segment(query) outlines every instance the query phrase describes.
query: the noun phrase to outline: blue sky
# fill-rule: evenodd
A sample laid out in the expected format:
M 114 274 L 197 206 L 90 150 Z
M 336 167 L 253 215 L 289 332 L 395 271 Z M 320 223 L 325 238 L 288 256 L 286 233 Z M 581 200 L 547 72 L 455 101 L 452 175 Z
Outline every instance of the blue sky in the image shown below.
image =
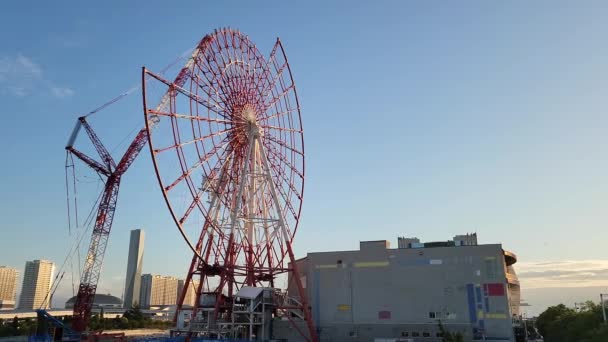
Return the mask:
M 510 2 L 469 1 L 460 3 L 323 1 L 315 2 L 180 2 L 176 4 L 164 1 L 95 3 L 22 1 L 4 4 L 0 16 L 0 97 L 3 121 L 0 127 L 0 144 L 3 148 L 0 201 L 0 263 L 22 269 L 26 259 L 47 258 L 61 263 L 70 244 L 65 209 L 64 146 L 77 117 L 139 82 L 142 64 L 158 71 L 216 27 L 232 26 L 248 34 L 266 55 L 278 35 L 283 42 L 298 86 L 305 131 L 307 174 L 303 213 L 295 248 L 299 256 L 309 251 L 358 248 L 358 240 L 387 239 L 396 244 L 397 235 L 417 236 L 424 240 L 446 240 L 459 233 L 477 231 L 482 243 L 499 243 L 518 254 L 521 263 L 604 261 L 608 231 L 608 162 L 606 151 L 608 122 L 607 3 L 601 1 L 578 3 L 564 1 Z M 102 277 L 101 291 L 120 295 L 125 272 L 129 229 L 143 227 L 147 233 L 144 271 L 181 276 L 185 272 L 188 253 L 168 215 L 146 150 L 123 179 L 117 213 Z M 106 145 L 115 147 L 133 129 L 143 125 L 139 91 L 91 120 Z M 586 276 L 572 286 L 608 284 L 598 273 L 597 278 Z

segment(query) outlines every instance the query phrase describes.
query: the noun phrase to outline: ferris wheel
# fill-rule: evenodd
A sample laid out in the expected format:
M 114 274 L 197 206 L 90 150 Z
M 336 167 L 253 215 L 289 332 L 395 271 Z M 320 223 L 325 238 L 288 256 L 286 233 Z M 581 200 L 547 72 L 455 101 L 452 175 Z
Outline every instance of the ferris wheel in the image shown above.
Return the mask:
M 202 295 L 210 292 L 217 293 L 216 316 L 221 314 L 236 292 L 243 287 L 275 287 L 278 274 L 289 273 L 296 282 L 300 308 L 308 324 L 310 340 L 316 339 L 292 247 L 300 216 L 304 187 L 304 144 L 299 102 L 292 74 L 281 42 L 278 38 L 268 57 L 264 56 L 246 35 L 231 29 L 220 29 L 204 37 L 193 51 L 191 57 L 173 80 L 168 80 L 144 68 L 142 80 L 144 108 L 153 163 L 164 198 L 177 227 L 194 255 L 186 282 L 193 282 L 198 275 L 195 310 Z

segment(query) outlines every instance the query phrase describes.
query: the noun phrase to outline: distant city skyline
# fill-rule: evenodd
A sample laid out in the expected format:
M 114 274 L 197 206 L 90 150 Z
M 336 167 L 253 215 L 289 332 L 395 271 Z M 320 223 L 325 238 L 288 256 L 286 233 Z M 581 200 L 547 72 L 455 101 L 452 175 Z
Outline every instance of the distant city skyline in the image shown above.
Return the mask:
M 521 307 L 522 312 L 528 316 L 534 316 L 543 311 L 547 306 L 562 303 L 574 308 L 574 302 L 581 302 L 587 300 L 599 300 L 599 293 L 606 290 L 605 280 L 608 276 L 604 270 L 608 269 L 608 260 L 563 260 L 558 262 L 532 262 L 520 261 L 514 266 L 520 281 L 522 292 L 522 302 L 529 305 Z M 125 281 L 125 277 L 111 277 L 111 283 L 115 284 L 114 289 L 107 287 L 108 282 L 102 274 L 101 288 L 96 293 L 113 295 L 119 298 Z M 63 308 L 67 300 L 73 296 L 68 293 L 70 285 L 64 280 L 63 284 L 52 299 L 52 308 Z M 162 277 L 176 278 L 179 284 L 184 281 L 184 275 L 175 274 L 153 274 Z M 17 306 L 19 300 L 22 283 L 18 278 L 18 282 L 15 305 Z M 189 289 L 184 304 L 194 300 L 193 290 Z M 395 238 L 392 245 L 397 248 L 397 238 Z M 17 273 L 20 275 L 24 273 L 17 268 Z M 64 276 L 66 280 L 69 275 Z M 581 278 L 586 282 L 581 282 Z
M 78 117 L 141 82 L 141 65 L 157 72 L 217 27 L 233 26 L 251 37 L 266 56 L 279 35 L 286 50 L 300 97 L 306 154 L 306 180 L 301 220 L 294 242 L 296 258 L 309 252 L 356 249 L 361 240 L 388 239 L 395 245 L 397 236 L 417 236 L 429 242 L 466 231 L 480 232 L 480 243 L 500 243 L 518 255 L 517 270 L 524 299 L 534 305 L 535 299 L 526 294 L 527 289 L 543 303 L 550 302 L 539 289 L 604 287 L 608 291 L 608 258 L 605 251 L 608 194 L 606 146 L 608 70 L 605 63 L 608 7 L 604 1 L 592 1 L 574 5 L 567 1 L 446 3 L 440 5 L 423 2 L 322 2 L 243 4 L 185 2 L 180 4 L 156 3 L 152 6 L 138 6 L 132 3 L 52 4 L 7 3 L 1 12 L 0 93 L 5 117 L 0 132 L 4 168 L 0 168 L 0 213 L 2 227 L 0 264 L 17 269 L 23 278 L 25 260 L 46 259 L 61 265 L 67 253 L 87 228 L 82 226 L 100 191 L 97 176 L 76 162 L 80 224 L 68 228 L 66 214 L 64 147 Z M 127 243 L 132 227 L 146 227 L 145 272 L 184 278 L 192 255 L 169 216 L 148 155 L 144 150 L 124 177 L 98 290 L 121 297 L 125 283 Z M 123 151 L 130 132 L 143 126 L 141 94 L 138 90 L 89 119 L 103 141 L 116 156 Z M 90 234 L 85 232 L 79 255 L 75 252 L 54 298 L 62 303 L 74 295 Z M 575 296 L 569 291 L 548 291 L 556 296 L 553 302 L 573 303 Z M 150 20 L 160 12 L 167 19 L 150 24 Z M 93 151 L 83 138 L 76 146 Z M 38 19 L 23 27 L 23 17 Z

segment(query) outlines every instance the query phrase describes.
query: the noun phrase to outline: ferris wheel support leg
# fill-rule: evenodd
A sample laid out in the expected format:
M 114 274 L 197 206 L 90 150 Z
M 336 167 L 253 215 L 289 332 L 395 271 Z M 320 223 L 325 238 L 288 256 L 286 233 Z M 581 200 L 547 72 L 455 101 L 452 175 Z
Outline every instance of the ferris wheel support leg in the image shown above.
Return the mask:
M 270 243 L 270 239 L 269 230 L 270 228 L 267 221 L 264 221 L 264 231 L 266 242 L 266 247 L 268 258 L 268 267 L 270 283 L 270 287 L 274 287 L 274 273 L 272 270 L 273 268 L 272 261 L 273 263 L 272 254 Z M 263 216 L 268 217 L 268 209 L 264 200 L 262 203 Z
M 198 304 L 201 291 L 201 286 L 204 280 L 204 274 L 197 271 L 199 271 L 197 266 L 200 264 L 200 257 L 196 254 L 194 254 L 188 272 L 187 276 L 185 280 L 183 289 L 178 299 L 177 305 L 173 321 L 176 325 L 178 321 L 178 316 L 182 310 L 184 300 L 188 289 L 191 283 L 193 283 L 193 278 L 196 273 L 200 274 L 199 279 L 199 285 L 196 290 L 196 300 L 193 306 L 192 311 L 192 317 L 195 317 L 198 309 Z M 201 234 L 198 242 L 196 246 L 197 250 L 198 251 L 202 252 L 202 248 L 205 234 L 208 224 L 206 223 Z M 203 262 L 207 263 L 209 252 L 206 252 Z M 206 250 L 210 250 L 209 246 L 207 246 Z
M 195 296 L 195 301 L 192 310 L 191 317 L 196 317 L 199 306 L 205 279 L 207 275 L 199 269 L 200 264 L 207 265 L 213 246 L 213 239 L 214 237 L 213 224 L 206 221 L 196 246 L 196 253 L 194 253 L 185 283 L 184 288 L 189 287 L 195 273 L 199 274 L 199 283 L 196 289 Z M 229 153 L 222 165 L 216 188 L 212 190 L 212 194 L 208 212 L 213 219 L 212 222 L 216 222 L 220 211 L 218 198 L 223 191 L 224 182 L 224 178 L 226 174 L 226 168 L 231 158 Z M 187 290 L 184 290 L 181 294 L 178 303 L 174 318 L 174 323 L 177 323 L 178 316 L 182 308 Z M 205 234 L 208 234 L 205 248 L 203 249 Z
M 255 206 L 256 183 L 257 155 L 257 149 L 254 138 L 252 149 L 252 161 L 250 167 L 251 175 L 248 189 L 249 193 L 247 196 L 248 201 L 247 210 L 247 220 L 245 225 L 247 236 L 247 252 L 248 264 L 246 280 L 246 284 L 249 286 L 255 286 L 254 263 L 254 253 L 253 249 L 254 233 L 254 226 L 253 221 Z
M 199 283 L 195 291 L 195 302 L 192 309 L 191 320 L 195 318 L 198 313 L 200 303 L 200 299 L 202 295 L 202 291 L 204 287 L 204 282 L 207 278 L 207 274 L 206 274 L 197 267 L 196 271 L 199 275 Z M 202 260 L 203 264 L 207 264 L 210 254 L 212 247 L 213 240 L 212 233 L 206 245 L 204 259 Z M 199 267 L 201 259 L 196 255 L 194 255 L 198 262 Z M 188 291 L 184 290 L 183 295 Z M 190 338 L 191 333 L 187 334 Z
M 197 265 L 199 261 L 199 258 L 197 254 L 194 254 L 188 272 L 187 276 L 184 283 L 184 289 L 180 295 L 177 305 L 176 310 L 173 321 L 175 323 L 177 323 L 177 319 L 179 314 L 182 309 L 183 304 L 185 297 L 187 291 L 186 290 L 190 284 L 192 280 Z M 196 250 L 200 253 L 203 243 L 203 238 L 205 233 L 205 228 L 203 228 L 203 232 L 200 236 L 196 246 Z M 193 317 L 197 306 L 195 302 L 193 310 Z M 204 225 L 207 226 L 207 224 Z
M 215 317 L 218 315 L 221 296 L 224 287 L 228 282 L 228 297 L 232 298 L 234 281 L 227 281 L 228 274 L 227 269 L 230 268 L 233 272 L 235 263 L 234 257 L 235 255 L 234 232 L 237 221 L 238 212 L 240 208 L 240 204 L 244 189 L 245 181 L 247 177 L 248 164 L 253 150 L 254 138 L 253 134 L 249 135 L 248 151 L 245 159 L 243 162 L 243 166 L 241 174 L 243 178 L 239 180 L 240 183 L 238 192 L 233 199 L 234 207 L 230 218 L 231 222 L 228 243 L 225 257 L 224 268 L 222 272 L 219 286 L 217 287 L 218 299 L 216 301 L 214 313 Z
M 235 202 L 233 211 L 231 213 L 230 239 L 230 242 L 233 242 L 234 232 L 235 227 L 242 197 L 246 180 L 248 175 L 248 165 L 251 158 L 252 152 L 254 148 L 254 141 L 255 139 L 253 135 L 250 135 L 249 139 L 248 150 L 246 157 L 243 163 L 243 168 L 241 173 L 242 177 L 239 181 L 239 190 L 237 195 L 233 202 Z M 229 248 L 231 247 L 229 242 Z
M 260 144 L 260 156 L 266 169 L 266 173 L 267 181 L 269 185 L 282 234 L 285 242 L 292 267 L 291 271 L 292 271 L 298 291 L 301 297 L 302 308 L 309 331 L 310 337 L 310 341 L 314 342 L 318 341 L 317 333 L 312 321 L 312 317 L 308 303 L 307 296 L 302 285 L 295 257 L 292 248 L 289 236 L 282 213 L 280 209 L 281 208 L 274 182 L 271 175 L 269 163 L 263 146 L 264 145 Z

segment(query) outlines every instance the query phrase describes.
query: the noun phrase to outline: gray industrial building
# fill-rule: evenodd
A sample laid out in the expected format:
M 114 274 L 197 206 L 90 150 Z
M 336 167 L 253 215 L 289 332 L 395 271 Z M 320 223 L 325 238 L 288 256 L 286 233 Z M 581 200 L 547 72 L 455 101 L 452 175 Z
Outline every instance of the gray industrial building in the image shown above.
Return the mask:
M 417 238 L 399 238 L 399 248 L 391 249 L 388 241 L 362 241 L 359 250 L 311 253 L 297 261 L 301 275 L 300 280 L 306 289 L 314 321 L 321 341 L 441 341 L 439 322 L 449 331 L 462 333 L 466 341 L 480 340 L 491 341 L 514 341 L 512 317 L 519 315 L 519 284 L 512 265 L 517 261 L 515 255 L 503 249 L 501 244 L 478 245 L 476 234 L 456 236 L 453 240 L 443 242 L 421 243 Z M 274 338 L 287 338 L 291 341 L 298 340 L 294 331 L 281 322 L 274 326 Z M 298 296 L 291 278 L 289 290 L 291 296 Z

